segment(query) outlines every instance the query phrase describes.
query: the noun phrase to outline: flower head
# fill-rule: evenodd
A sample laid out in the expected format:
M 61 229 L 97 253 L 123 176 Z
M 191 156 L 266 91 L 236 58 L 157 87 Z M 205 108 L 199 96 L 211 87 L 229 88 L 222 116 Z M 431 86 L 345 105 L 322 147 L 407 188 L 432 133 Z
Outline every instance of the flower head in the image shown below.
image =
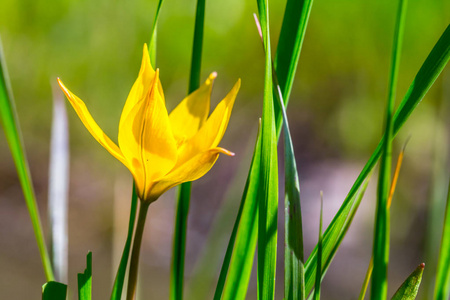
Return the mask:
M 126 166 L 133 175 L 139 196 L 142 201 L 150 202 L 154 201 L 163 193 L 174 186 L 184 182 L 196 180 L 209 171 L 221 153 L 232 156 L 235 154 L 218 146 L 226 130 L 234 102 L 240 86 L 240 79 L 228 94 L 217 106 L 209 118 L 211 92 L 216 73 L 212 73 L 201 87 L 189 95 L 169 114 L 166 108 L 164 96 L 159 77 L 159 68 L 155 71 L 151 66 L 147 47 L 145 44 L 140 72 L 128 96 L 122 112 L 119 124 L 118 145 L 105 134 L 92 117 L 83 101 L 65 87 L 63 83 L 58 79 L 59 84 L 84 125 L 97 141 L 116 158 Z

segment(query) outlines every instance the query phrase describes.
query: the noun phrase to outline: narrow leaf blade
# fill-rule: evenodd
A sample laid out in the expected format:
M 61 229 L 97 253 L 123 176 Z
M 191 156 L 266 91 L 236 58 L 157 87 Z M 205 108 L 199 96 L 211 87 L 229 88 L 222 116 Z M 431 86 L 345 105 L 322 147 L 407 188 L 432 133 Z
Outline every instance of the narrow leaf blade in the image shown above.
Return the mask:
M 314 300 L 320 300 L 320 292 L 322 276 L 322 249 L 323 243 L 322 245 L 323 239 L 322 229 L 323 217 L 323 195 L 321 191 L 321 200 L 320 213 L 319 230 L 318 249 L 317 256 L 316 274 L 315 283 L 314 296 Z
M 27 206 L 32 224 L 47 281 L 54 281 L 54 276 L 50 258 L 44 238 L 40 217 L 38 211 L 35 193 L 33 187 L 27 159 L 25 153 L 14 100 L 4 57 L 2 45 L 0 39 L 0 119 L 11 151 Z
M 81 300 L 91 300 L 92 298 L 92 252 L 88 252 L 86 259 L 87 261 L 87 266 L 84 272 L 85 273 L 78 273 L 78 299 Z
M 138 200 L 135 184 L 133 181 L 130 213 L 128 229 L 125 245 L 116 275 L 111 295 L 110 300 L 119 300 L 121 299 L 126 271 L 130 254 L 131 245 L 133 237 L 134 226 L 136 217 L 137 204 Z
M 183 297 L 185 255 L 187 224 L 189 210 L 192 182 L 181 183 L 179 189 L 174 237 L 173 248 L 171 272 L 170 291 L 170 299 L 177 300 L 181 300 Z M 200 87 L 200 83 L 202 52 L 205 11 L 205 0 L 198 0 L 197 3 L 194 32 L 193 45 L 191 64 L 191 68 L 188 93 L 191 93 Z
M 409 89 L 398 108 L 394 117 L 393 134 L 397 134 L 412 112 L 425 95 L 448 62 L 450 58 L 450 24 L 439 39 L 418 72 Z M 382 139 L 357 178 L 344 201 L 339 210 L 327 228 L 324 234 L 324 245 L 328 243 L 334 243 L 335 235 L 330 233 L 337 227 L 342 228 L 343 224 L 339 221 L 353 204 L 353 197 L 370 172 L 373 168 L 380 157 L 383 141 Z M 317 253 L 317 248 L 315 248 L 305 264 L 305 272 L 306 292 L 307 294 L 313 289 L 313 280 L 315 273 L 315 261 Z M 328 257 L 330 254 L 324 246 L 324 257 Z
M 272 76 L 272 65 L 270 44 L 269 23 L 269 9 L 267 0 L 257 0 L 258 9 L 264 43 L 265 58 L 264 94 L 261 133 L 261 175 L 259 201 L 258 236 L 258 299 L 265 300 L 273 299 L 275 292 L 275 284 L 277 241 L 277 223 L 278 201 L 277 144 L 275 125 L 273 93 Z
M 214 300 L 244 300 L 246 297 L 247 290 L 253 264 L 257 238 L 258 202 L 258 190 L 261 172 L 260 167 L 261 146 L 260 145 L 260 129 L 255 145 L 254 154 L 247 179 L 246 184 L 237 216 L 230 239 L 225 256 L 214 297 Z
M 435 293 L 434 299 L 439 300 L 444 300 L 450 298 L 450 183 L 449 183 L 445 218 L 441 244 L 440 255 L 439 257 L 437 274 L 436 278 Z
M 426 264 L 422 263 L 416 268 L 402 284 L 396 292 L 392 298 L 392 300 L 413 300 L 416 298 L 420 285 L 425 265 Z

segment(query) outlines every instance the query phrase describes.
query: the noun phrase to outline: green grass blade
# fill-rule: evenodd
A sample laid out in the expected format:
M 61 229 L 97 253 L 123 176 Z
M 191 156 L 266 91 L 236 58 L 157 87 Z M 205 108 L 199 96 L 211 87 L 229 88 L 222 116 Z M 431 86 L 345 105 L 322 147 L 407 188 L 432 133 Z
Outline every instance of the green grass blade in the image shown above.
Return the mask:
M 279 38 L 278 44 L 275 55 L 274 63 L 285 106 L 288 104 L 292 87 L 294 80 L 305 34 L 310 14 L 313 1 L 311 0 L 288 0 L 286 6 Z M 275 115 L 276 121 L 277 135 L 278 137 L 281 129 L 282 113 L 280 105 L 275 105 Z
M 448 26 L 434 47 L 421 67 L 398 108 L 394 116 L 393 135 L 397 134 L 412 112 L 425 95 L 444 68 L 450 58 L 450 26 Z M 335 228 L 342 228 L 341 219 L 353 204 L 353 197 L 375 165 L 380 156 L 383 143 L 383 139 L 378 145 L 359 175 L 349 192 L 339 210 L 324 233 L 324 244 L 333 243 L 336 239 L 335 235 L 340 231 Z M 317 248 L 315 248 L 305 264 L 305 275 L 306 295 L 313 289 L 313 279 L 315 275 L 315 265 L 317 252 Z M 324 257 L 327 258 L 330 254 L 324 245 Z
M 42 300 L 65 300 L 67 295 L 67 285 L 64 284 L 59 282 L 53 281 L 49 281 L 51 282 L 48 282 L 42 286 Z
M 257 236 L 258 196 L 258 189 L 261 172 L 259 163 L 261 155 L 260 136 L 261 133 L 259 129 L 253 157 L 239 209 L 223 262 L 218 282 L 214 296 L 214 300 L 244 300 L 246 296 L 249 281 L 254 258 Z
M 390 209 L 390 207 L 395 190 L 397 181 L 401 167 L 403 159 L 404 153 L 408 139 L 404 144 L 403 148 L 398 157 L 396 168 L 394 174 L 392 181 L 388 199 L 387 204 L 387 208 Z M 365 296 L 370 280 L 372 275 L 373 267 L 373 255 L 372 255 L 364 280 L 358 299 L 363 300 Z
M 189 88 L 188 93 L 191 93 L 200 87 L 201 69 L 202 52 L 203 40 L 204 24 L 205 14 L 205 0 L 198 0 L 197 2 L 195 24 L 192 53 L 191 62 L 191 66 L 189 84 Z
M 127 266 L 130 254 L 130 250 L 133 236 L 134 227 L 136 216 L 136 212 L 138 199 L 135 184 L 133 181 L 133 187 L 132 192 L 130 213 L 128 229 L 125 245 L 116 275 L 111 295 L 110 300 L 120 300 L 122 295 L 123 287 Z
M 276 257 L 277 249 L 277 223 L 278 201 L 277 144 L 275 125 L 273 93 L 272 76 L 272 64 L 270 44 L 269 23 L 269 15 L 268 0 L 257 0 L 259 17 L 261 22 L 262 34 L 264 40 L 265 58 L 264 93 L 261 132 L 261 175 L 259 199 L 258 238 L 258 299 L 263 300 L 273 299 L 275 291 Z
M 364 300 L 367 290 L 371 277 L 373 269 L 373 257 L 371 257 L 371 259 L 369 263 L 368 269 L 367 269 L 363 284 L 359 295 L 358 300 Z
M 323 194 L 321 191 L 320 199 L 321 197 L 320 218 L 319 225 L 319 229 L 318 250 L 317 255 L 316 274 L 315 283 L 314 296 L 313 300 L 320 300 L 320 291 L 322 276 L 322 249 L 323 243 L 322 245 L 323 237 L 322 229 L 323 219 Z
M 425 265 L 426 264 L 422 263 L 416 268 L 402 284 L 399 288 L 394 295 L 391 300 L 415 300 L 419 289 L 423 273 Z
M 286 300 L 294 300 L 305 299 L 304 264 L 303 234 L 302 229 L 302 221 L 300 197 L 300 187 L 296 162 L 292 140 L 290 132 L 288 119 L 283 100 L 281 89 L 278 83 L 277 73 L 273 69 L 273 79 L 276 89 L 275 96 L 280 107 L 283 119 L 284 139 L 285 185 L 285 265 L 284 263 L 285 285 L 284 296 Z M 255 18 L 258 28 L 261 34 L 260 25 L 256 17 Z
M 260 142 L 258 141 L 247 180 L 245 191 L 241 201 L 242 216 L 237 218 L 233 232 L 237 232 L 235 240 L 232 235 L 221 271 L 219 280 L 214 299 L 217 300 L 221 298 L 223 288 L 223 299 L 245 299 L 248 283 L 250 278 L 251 268 L 253 261 L 253 255 L 256 243 L 255 243 L 257 212 L 257 193 L 256 189 L 259 181 L 260 165 Z M 285 67 L 285 73 L 290 79 L 289 81 L 283 77 L 281 83 L 284 87 L 283 99 L 287 103 L 300 53 L 301 47 L 304 37 L 311 7 L 313 1 L 292 0 L 288 0 L 276 55 L 277 69 Z M 276 116 L 278 121 L 276 125 L 277 132 L 280 132 L 281 126 L 281 110 Z M 228 256 L 231 256 L 230 262 L 226 261 Z M 297 11 L 301 11 L 300 16 Z M 227 270 L 229 270 L 227 279 Z
M 401 103 L 396 111 L 394 118 L 394 134 L 397 133 L 414 109 L 420 102 L 431 87 L 448 62 L 450 57 L 450 25 L 448 25 L 438 41 L 433 48 L 414 79 Z
M 1 121 L 13 158 L 21 185 L 32 224 L 47 281 L 54 281 L 54 276 L 51 262 L 44 238 L 42 227 L 37 206 L 36 198 L 23 145 L 20 128 L 15 106 L 12 90 L 10 84 L 1 42 L 0 39 L 0 115 Z
M 450 182 L 449 184 L 448 193 L 446 207 L 446 211 L 443 231 L 441 245 L 440 254 L 438 263 L 438 267 L 435 286 L 434 299 L 438 300 L 442 300 L 449 299 L 450 295 Z
M 149 53 L 151 64 L 154 68 L 156 65 L 156 54 L 157 48 L 156 50 L 157 38 L 157 25 L 160 11 L 163 1 L 164 0 L 159 0 L 155 14 L 155 18 L 154 19 L 150 36 L 149 51 Z
M 300 187 L 296 162 L 286 111 L 280 96 L 278 103 L 281 108 L 283 118 L 284 130 L 285 191 L 285 300 L 296 300 L 305 299 L 304 262 L 303 236 L 302 227 L 302 219 L 300 197 Z M 279 94 L 282 94 L 278 84 L 277 87 Z
M 338 249 L 347 233 L 350 226 L 362 200 L 371 178 L 371 172 L 350 203 L 353 204 L 347 208 L 341 216 L 335 226 L 331 227 L 330 235 L 334 238 L 326 240 L 322 238 L 323 249 L 322 254 L 323 260 L 321 274 L 323 279 Z M 309 257 L 312 257 L 310 263 L 315 265 L 311 272 L 315 276 L 317 267 L 317 255 L 318 247 L 316 247 L 313 254 Z M 317 277 L 307 277 L 305 273 L 305 281 L 314 283 L 312 280 Z M 312 292 L 308 299 L 312 299 L 314 294 Z M 329 254 L 326 257 L 323 253 Z M 308 294 L 311 290 L 307 290 Z
M 55 269 L 55 279 L 61 282 L 68 282 L 68 209 L 69 165 L 69 146 L 68 138 L 69 134 L 68 129 L 67 112 L 61 91 L 55 82 L 52 86 L 53 94 L 53 113 L 51 139 L 50 154 L 49 177 L 48 210 L 50 220 L 53 261 L 53 265 Z
M 86 260 L 87 266 L 84 272 L 85 273 L 78 273 L 77 280 L 78 278 L 78 299 L 81 300 L 91 300 L 92 298 L 92 251 L 87 254 Z
M 183 282 L 184 276 L 185 254 L 186 241 L 187 225 L 187 221 L 189 209 L 191 189 L 191 183 L 189 182 L 181 185 L 179 189 L 176 214 L 172 253 L 170 285 L 170 299 L 175 300 L 183 299 Z
M 190 202 L 191 188 L 192 182 L 187 182 L 180 185 L 178 196 L 177 207 L 176 220 L 174 236 L 171 273 L 170 290 L 170 299 L 175 300 L 183 299 L 184 264 L 185 266 L 185 248 L 186 242 L 187 222 Z M 197 3 L 192 53 L 190 79 L 189 77 L 189 88 L 188 93 L 191 93 L 197 89 L 200 85 L 201 67 L 205 9 L 205 0 L 198 0 Z
M 377 194 L 377 202 L 375 222 L 374 245 L 373 251 L 374 263 L 371 290 L 371 299 L 387 299 L 387 291 L 388 285 L 387 281 L 389 257 L 390 225 L 390 211 L 388 207 L 388 202 L 390 187 L 391 175 L 393 123 L 392 116 L 394 108 L 399 65 L 404 29 L 406 10 L 406 0 L 400 0 L 397 14 L 397 18 L 394 38 L 392 58 L 388 91 L 388 98 L 386 110 L 386 118 L 383 148 L 380 165 Z

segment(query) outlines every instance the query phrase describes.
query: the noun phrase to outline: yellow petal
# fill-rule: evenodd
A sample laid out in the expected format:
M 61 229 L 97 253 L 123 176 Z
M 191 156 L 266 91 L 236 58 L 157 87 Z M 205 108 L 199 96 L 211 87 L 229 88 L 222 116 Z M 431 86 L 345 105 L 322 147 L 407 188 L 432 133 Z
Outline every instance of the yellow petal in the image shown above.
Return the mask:
M 199 88 L 189 95 L 170 113 L 169 118 L 171 123 L 174 136 L 180 146 L 185 141 L 195 135 L 206 120 L 208 116 L 210 108 L 210 99 L 213 82 L 217 75 L 214 71 L 209 77 Z
M 94 138 L 107 150 L 116 158 L 129 168 L 127 162 L 118 146 L 105 134 L 92 117 L 83 101 L 66 88 L 60 79 L 58 78 L 58 82 L 61 88 L 67 97 L 74 109 L 85 126 Z
M 240 81 L 239 79 L 232 89 L 228 94 L 217 106 L 211 115 L 197 133 L 180 148 L 178 152 L 179 156 L 177 162 L 177 166 L 185 163 L 199 153 L 217 147 L 223 136 L 227 127 L 228 123 L 235 100 L 235 99 L 240 87 Z
M 218 147 L 198 154 L 182 165 L 175 168 L 154 185 L 150 192 L 150 199 L 156 200 L 162 193 L 175 186 L 184 182 L 193 181 L 198 179 L 207 173 L 212 167 L 216 161 L 220 153 L 223 153 L 230 156 L 234 156 L 234 153 L 222 148 Z
M 137 102 L 141 101 L 146 97 L 154 79 L 155 73 L 151 65 L 147 46 L 148 45 L 144 44 L 142 61 L 141 66 L 137 80 L 134 83 L 125 103 L 124 107 L 122 111 L 119 127 L 120 128 L 132 109 L 137 103 Z
M 147 95 L 143 100 L 138 101 L 130 111 L 119 129 L 119 145 L 125 157 L 134 170 L 133 173 L 138 188 L 139 194 L 142 200 L 147 200 L 147 192 L 155 182 L 161 178 L 171 170 L 175 164 L 177 159 L 177 149 L 176 142 L 173 136 L 166 107 L 165 106 L 164 95 L 161 93 L 159 77 L 159 70 L 156 70 L 155 76 Z

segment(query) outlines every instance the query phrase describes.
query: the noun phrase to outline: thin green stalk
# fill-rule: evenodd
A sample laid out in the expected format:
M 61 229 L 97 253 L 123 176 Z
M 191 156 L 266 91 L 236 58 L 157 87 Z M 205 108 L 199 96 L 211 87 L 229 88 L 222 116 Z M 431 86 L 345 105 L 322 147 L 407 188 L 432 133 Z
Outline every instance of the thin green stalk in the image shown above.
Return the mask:
M 191 66 L 189 84 L 189 88 L 188 93 L 192 93 L 194 91 L 199 88 L 200 84 L 201 70 L 202 50 L 203 42 L 204 22 L 205 16 L 205 0 L 198 0 L 197 2 L 195 24 L 192 53 L 191 62 Z
M 138 273 L 139 259 L 143 233 L 145 225 L 146 217 L 150 203 L 148 202 L 140 201 L 140 206 L 139 210 L 137 223 L 134 238 L 129 271 L 128 285 L 127 296 L 127 300 L 133 300 L 136 292 L 137 279 Z
M 444 226 L 442 236 L 441 245 L 436 278 L 436 282 L 434 294 L 434 299 L 438 300 L 442 300 L 449 299 L 450 293 L 450 182 L 449 182 L 447 199 Z
M 287 106 L 289 101 L 290 95 L 295 77 L 308 22 L 311 11 L 313 0 L 287 0 L 280 35 L 275 55 L 274 63 L 285 106 Z M 276 103 L 274 107 L 276 120 L 277 136 L 279 136 L 281 128 L 282 116 L 281 107 Z
M 6 66 L 6 62 L 4 57 L 2 45 L 0 39 L 0 111 L 1 121 L 13 158 L 22 188 L 29 213 L 33 229 L 47 281 L 54 281 L 54 275 L 49 254 L 47 248 L 44 238 L 41 222 L 37 206 L 36 198 L 27 161 L 23 143 L 13 95 Z
M 163 1 L 164 0 L 159 0 L 155 14 L 154 22 L 153 22 L 151 34 L 150 35 L 149 52 L 151 64 L 155 69 L 156 63 L 156 54 L 157 48 L 156 50 L 157 38 L 157 25 L 160 11 Z
M 366 293 L 371 277 L 373 269 L 373 257 L 371 257 L 371 259 L 369 263 L 368 269 L 367 269 L 363 284 L 359 295 L 358 300 L 364 300 Z
M 314 296 L 313 300 L 320 300 L 320 291 L 322 275 L 322 247 L 323 235 L 322 231 L 323 219 L 323 193 L 321 190 L 320 197 L 321 202 L 320 209 L 320 214 L 319 229 L 318 248 L 318 252 L 316 277 L 315 282 Z
M 184 276 L 185 254 L 188 215 L 189 211 L 191 188 L 191 183 L 187 182 L 182 184 L 179 188 L 177 207 L 175 222 L 175 229 L 173 241 L 170 284 L 170 299 L 175 300 L 179 300 L 183 298 L 183 282 Z
M 136 216 L 136 211 L 138 199 L 137 195 L 135 182 L 133 180 L 133 185 L 132 192 L 130 214 L 129 220 L 128 231 L 127 236 L 123 252 L 116 275 L 114 284 L 110 299 L 113 300 L 120 300 L 122 295 L 123 285 L 127 266 L 129 257 L 130 251 L 133 235 Z
M 403 148 L 398 157 L 397 163 L 390 189 L 387 205 L 389 211 L 390 207 L 395 190 L 397 181 L 401 167 L 404 155 L 405 148 L 407 143 L 406 141 L 403 147 Z M 373 255 L 372 255 L 365 277 L 360 293 L 358 300 L 363 300 L 365 296 L 371 277 L 373 269 Z
M 392 58 L 388 92 L 388 98 L 386 112 L 385 139 L 382 156 L 381 155 L 377 195 L 377 204 L 375 224 L 374 246 L 373 255 L 374 259 L 373 278 L 371 288 L 371 298 L 383 300 L 387 298 L 387 277 L 389 257 L 390 212 L 388 206 L 388 202 L 390 186 L 393 127 L 393 114 L 400 57 L 404 28 L 406 9 L 406 0 L 400 0 L 398 10 L 394 38 Z
M 174 236 L 171 273 L 170 292 L 170 299 L 175 300 L 179 300 L 183 299 L 183 287 L 184 275 L 185 255 L 187 224 L 190 202 L 191 188 L 192 184 L 191 182 L 187 182 L 180 185 L 179 190 L 177 205 L 176 222 Z M 205 0 L 198 0 L 197 2 L 192 54 L 191 65 L 188 94 L 196 90 L 200 85 L 201 67 L 203 36 L 205 12 Z

